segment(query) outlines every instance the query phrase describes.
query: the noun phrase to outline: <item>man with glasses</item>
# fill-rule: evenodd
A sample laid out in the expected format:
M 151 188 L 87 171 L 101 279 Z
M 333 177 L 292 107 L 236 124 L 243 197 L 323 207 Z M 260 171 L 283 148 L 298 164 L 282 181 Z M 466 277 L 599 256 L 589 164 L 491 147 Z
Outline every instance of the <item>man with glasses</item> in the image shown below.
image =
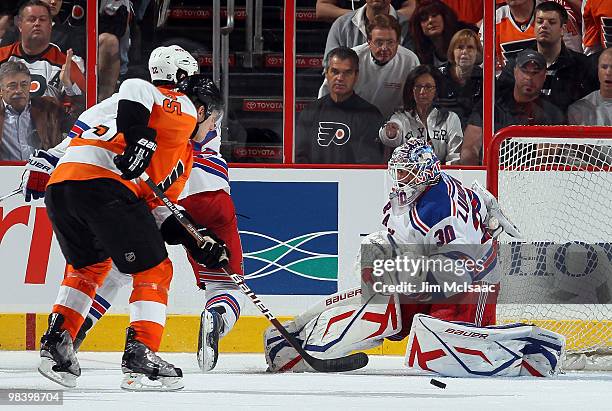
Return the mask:
M 391 16 L 398 20 L 400 31 L 398 35 L 399 42 L 405 47 L 412 49 L 413 45 L 412 38 L 409 33 L 409 20 L 403 14 L 399 14 L 391 4 L 391 0 L 365 0 L 366 4 L 358 9 L 343 15 L 337 18 L 332 25 L 328 34 L 325 49 L 324 56 L 327 56 L 330 51 L 340 46 L 352 48 L 365 42 L 369 37 L 367 31 L 368 24 L 371 24 L 376 16 L 381 15 Z
M 50 42 L 52 27 L 52 16 L 50 7 L 45 3 L 39 0 L 29 0 L 21 6 L 16 20 L 20 33 L 20 41 L 8 46 L 0 47 L 0 63 L 7 61 L 23 61 L 30 71 L 33 85 L 31 89 L 34 96 L 51 96 L 61 100 L 64 95 L 70 97 L 82 95 L 85 88 L 85 77 L 77 65 L 72 59 L 72 51 L 68 50 L 67 54 L 62 53 L 59 48 Z
M 352 48 L 359 56 L 359 77 L 355 85 L 355 92 L 364 99 L 378 108 L 384 117 L 388 117 L 398 108 L 402 106 L 402 96 L 404 84 L 410 71 L 419 64 L 419 59 L 414 53 L 399 44 L 401 27 L 394 17 L 387 15 L 377 15 L 370 23 L 367 28 L 367 43 Z M 319 98 L 329 93 L 327 80 L 325 80 L 319 92 Z
M 51 97 L 30 97 L 31 79 L 30 72 L 24 63 L 10 61 L 0 65 L 0 93 L 2 97 L 0 101 L 0 160 L 9 161 L 26 161 L 37 148 L 47 149 L 56 145 L 63 137 L 62 132 L 66 132 L 70 126 L 66 115 L 62 107 Z

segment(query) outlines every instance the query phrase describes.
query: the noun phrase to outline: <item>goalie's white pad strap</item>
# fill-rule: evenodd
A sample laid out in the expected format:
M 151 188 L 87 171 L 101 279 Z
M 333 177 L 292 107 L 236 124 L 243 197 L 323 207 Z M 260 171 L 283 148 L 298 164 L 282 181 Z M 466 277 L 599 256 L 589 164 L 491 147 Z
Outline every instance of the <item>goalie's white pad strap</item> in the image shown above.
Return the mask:
M 294 334 L 305 350 L 315 357 L 324 359 L 344 356 L 355 350 L 363 350 L 375 347 L 381 344 L 384 338 L 397 334 L 401 328 L 401 313 L 396 296 L 385 297 L 384 303 L 364 304 L 360 301 L 356 304 L 331 303 L 330 308 L 323 311 L 303 326 L 299 326 L 293 321 L 284 324 L 290 333 Z M 313 371 L 273 326 L 265 332 L 264 339 L 265 355 L 270 371 Z M 334 301 L 344 293 L 340 292 L 324 299 Z
M 434 372 L 444 376 L 462 377 L 471 376 L 503 376 L 507 377 L 529 375 L 541 377 L 555 375 L 560 369 L 560 359 L 564 353 L 565 339 L 562 335 L 531 325 L 519 324 L 509 324 L 500 326 L 478 327 L 470 324 L 445 321 L 418 313 L 413 320 L 405 360 L 406 365 L 410 368 Z

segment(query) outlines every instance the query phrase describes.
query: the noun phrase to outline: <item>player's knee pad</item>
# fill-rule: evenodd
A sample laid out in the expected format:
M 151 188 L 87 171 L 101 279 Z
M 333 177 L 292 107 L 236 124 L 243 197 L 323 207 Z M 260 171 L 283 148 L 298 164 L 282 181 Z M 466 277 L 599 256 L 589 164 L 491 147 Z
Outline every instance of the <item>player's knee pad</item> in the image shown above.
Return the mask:
M 130 300 L 130 305 L 136 301 L 148 301 L 160 303 L 165 306 L 167 303 L 168 293 L 173 274 L 172 264 L 167 257 L 164 261 L 150 269 L 133 275 L 133 288 Z
M 560 359 L 564 354 L 565 338 L 561 335 L 532 325 L 520 324 L 512 324 L 497 326 L 478 327 L 470 324 L 445 321 L 418 313 L 414 318 L 405 359 L 407 366 L 415 369 L 435 372 L 441 375 L 457 377 L 474 376 L 548 376 L 556 374 L 560 369 Z
M 288 322 L 289 331 L 294 332 L 297 339 L 302 343 L 302 347 L 314 357 L 327 359 L 346 355 L 355 350 L 364 350 L 380 345 L 385 337 L 397 334 L 401 326 L 401 314 L 395 296 L 386 297 L 386 303 L 361 303 L 359 294 L 351 297 L 352 301 L 342 304 L 342 296 L 347 292 L 340 292 L 323 300 L 330 306 L 301 327 L 298 322 Z M 281 335 L 275 328 L 271 327 L 265 332 L 264 341 L 266 360 L 271 371 L 307 371 L 311 369 Z
M 220 337 L 225 336 L 233 327 L 240 316 L 240 312 L 246 301 L 246 297 L 243 292 L 232 286 L 221 283 L 212 283 L 207 285 L 205 292 L 206 298 L 205 308 L 209 309 L 214 307 L 221 308 L 223 313 L 222 318 L 224 322 L 224 327 Z

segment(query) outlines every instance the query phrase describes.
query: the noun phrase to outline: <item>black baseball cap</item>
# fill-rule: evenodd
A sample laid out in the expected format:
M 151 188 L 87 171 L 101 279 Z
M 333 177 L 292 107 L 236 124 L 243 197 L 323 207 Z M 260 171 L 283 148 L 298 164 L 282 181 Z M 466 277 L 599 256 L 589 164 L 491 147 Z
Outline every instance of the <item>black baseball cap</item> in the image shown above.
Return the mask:
M 525 49 L 518 53 L 516 57 L 516 67 L 522 68 L 530 62 L 534 63 L 541 70 L 547 68 L 545 57 L 540 53 L 534 50 L 530 49 Z

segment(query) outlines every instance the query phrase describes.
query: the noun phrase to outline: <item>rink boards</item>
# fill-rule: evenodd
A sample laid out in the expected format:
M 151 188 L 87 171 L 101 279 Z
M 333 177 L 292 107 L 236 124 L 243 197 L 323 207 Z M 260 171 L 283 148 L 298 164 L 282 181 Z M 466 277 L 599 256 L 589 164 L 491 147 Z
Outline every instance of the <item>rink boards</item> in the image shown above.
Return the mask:
M 362 235 L 379 229 L 382 208 L 385 202 L 385 170 L 238 168 L 229 170 L 245 256 L 245 269 L 249 283 L 275 315 L 282 318 L 297 314 L 325 295 L 357 285 L 360 280 L 353 274 L 353 265 Z M 2 219 L 0 223 L 0 259 L 3 263 L 3 286 L 0 290 L 0 328 L 16 331 L 0 335 L 0 350 L 36 349 L 41 334 L 44 330 L 47 315 L 55 299 L 64 269 L 64 261 L 54 237 L 42 201 L 27 205 L 19 195 L 2 203 Z M 191 269 L 180 247 L 170 247 L 169 253 L 174 265 L 174 273 L 168 311 L 169 316 L 161 350 L 178 352 L 195 350 L 199 316 L 203 303 L 203 293 L 196 289 Z M 119 294 L 109 313 L 89 337 L 83 349 L 105 351 L 122 349 L 127 321 L 129 289 L 124 289 Z M 236 327 L 222 342 L 221 350 L 235 352 L 262 352 L 262 331 L 269 325 L 248 302 Z M 19 185 L 22 167 L 0 166 L 0 180 L 6 192 Z M 447 170 L 468 185 L 476 178 L 484 184 L 485 172 L 481 170 Z M 386 344 L 375 351 L 387 354 L 403 354 L 405 343 Z

